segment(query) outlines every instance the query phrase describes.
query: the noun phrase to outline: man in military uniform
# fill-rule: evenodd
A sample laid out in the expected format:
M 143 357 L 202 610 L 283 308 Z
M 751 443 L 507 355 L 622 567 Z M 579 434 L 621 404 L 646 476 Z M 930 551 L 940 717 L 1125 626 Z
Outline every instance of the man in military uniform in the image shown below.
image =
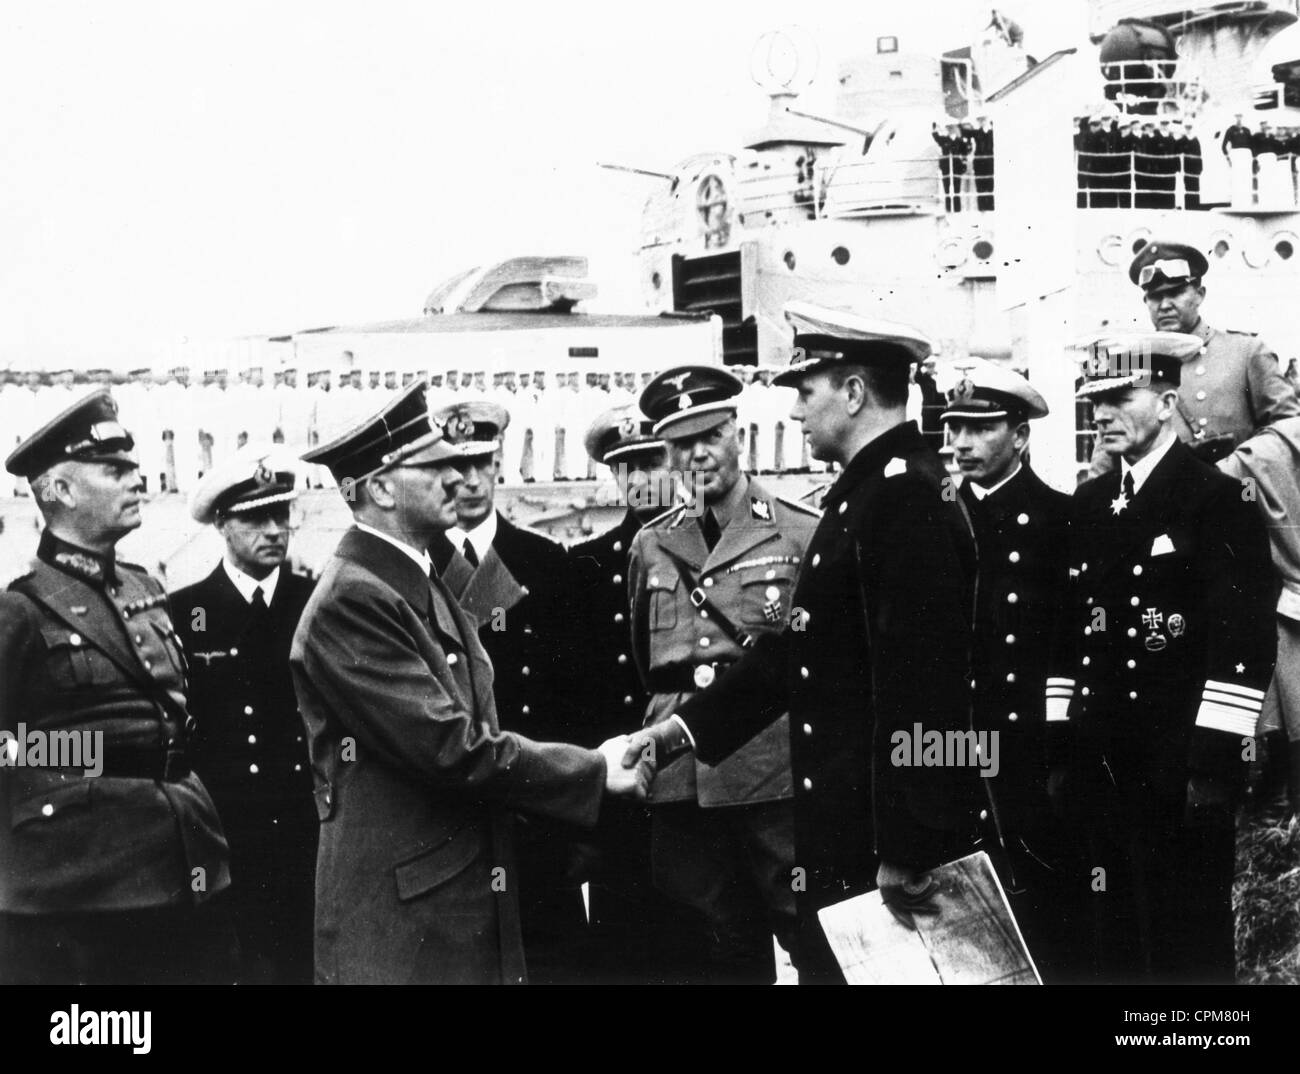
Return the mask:
M 621 768 L 622 742 L 614 739 L 597 751 L 566 744 L 538 742 L 499 727 L 494 699 L 494 667 L 480 641 L 477 625 L 438 576 L 426 551 L 457 519 L 455 499 L 471 448 L 451 444 L 429 414 L 424 384 L 416 382 L 374 416 L 304 458 L 329 467 L 356 519 L 322 576 L 295 634 L 290 663 L 308 737 L 321 828 L 316 901 L 316 980 L 325 983 L 514 983 L 527 979 L 517 900 L 528 890 L 514 859 L 514 811 L 592 827 L 598 818 L 603 793 L 644 795 L 646 772 Z
M 5 461 L 8 472 L 29 479 L 46 524 L 32 567 L 0 597 L 0 983 L 173 983 L 231 981 L 237 942 L 219 896 L 230 884 L 228 849 L 213 801 L 186 759 L 187 710 L 182 656 L 161 584 L 139 567 L 115 559 L 116 542 L 139 526 L 143 490 L 130 435 L 119 423 L 110 393 L 101 389 L 80 400 L 19 445 Z M 56 758 L 42 743 L 58 744 L 55 731 L 83 748 Z
M 969 852 L 976 777 L 973 769 L 956 766 L 910 767 L 893 763 L 896 735 L 913 735 L 916 725 L 941 734 L 966 730 L 970 721 L 969 652 L 975 576 L 975 547 L 940 460 L 905 414 L 909 366 L 931 352 L 928 340 L 910 328 L 792 301 L 785 309 L 795 328 L 794 363 L 776 382 L 798 389 L 792 419 L 802 422 L 814 455 L 845 467 L 828 493 L 790 601 L 795 613 L 785 631 L 766 634 L 712 686 L 686 699 L 662 722 L 631 737 L 625 764 L 651 754 L 658 763 L 691 746 L 701 762 L 716 764 L 789 711 L 794 797 L 797 940 L 793 955 L 803 983 L 844 980 L 817 918 L 818 909 L 879 886 L 887 905 L 903 920 L 930 909 L 932 882 L 925 871 Z
M 1046 688 L 1054 798 L 1082 819 L 1088 834 L 1101 973 L 1104 979 L 1232 981 L 1234 968 L 1231 886 L 1234 860 L 1234 806 L 1274 659 L 1273 590 L 1266 530 L 1237 483 L 1196 458 L 1174 433 L 1179 378 L 1202 345 L 1199 337 L 1159 333 L 1097 340 L 1080 397 L 1092 398 L 1101 448 L 1119 457 L 1117 470 L 1080 486 L 1071 500 L 1069 566 L 1072 583 Z
M 496 709 L 501 728 L 544 741 L 582 741 L 580 698 L 586 682 L 578 683 L 575 671 L 577 618 L 570 563 L 562 547 L 544 536 L 513 525 L 494 508 L 502 433 L 511 416 L 491 400 L 463 399 L 433 412 L 449 439 L 465 455 L 464 474 L 455 497 L 456 524 L 438 536 L 430 550 L 439 573 L 461 605 L 478 624 L 480 641 L 493 662 Z M 526 817 L 519 825 L 520 886 L 524 942 L 533 981 L 543 983 L 582 980 L 590 951 L 580 877 L 575 874 L 577 829 Z
M 996 808 L 997 835 L 991 848 L 1030 952 L 1046 981 L 1078 979 L 1087 976 L 1078 939 L 1082 898 L 1076 881 L 1081 864 L 1072 853 L 1073 838 L 1054 817 L 1047 796 L 1048 771 L 1042 686 L 1047 674 L 1050 640 L 1067 587 L 1066 532 L 1069 497 L 1046 486 L 1023 458 L 1029 443 L 1031 420 L 1047 416 L 1047 403 L 1022 375 L 981 359 L 972 359 L 942 413 L 962 481 L 959 494 L 973 524 L 980 559 L 972 663 L 974 687 L 973 729 L 998 738 L 999 767 L 986 783 Z
M 1173 418 L 1173 428 L 1181 440 L 1202 446 L 1211 461 L 1224 455 L 1260 429 L 1286 417 L 1300 416 L 1300 399 L 1284 377 L 1276 353 L 1253 334 L 1218 330 L 1208 325 L 1199 312 L 1207 291 L 1202 281 L 1209 267 L 1205 254 L 1191 246 L 1155 241 L 1148 243 L 1129 266 L 1130 280 L 1142 288 L 1153 327 L 1159 331 L 1190 333 L 1201 339 L 1201 349 L 1188 357 Z M 1210 442 L 1220 438 L 1224 447 L 1217 453 Z
M 214 525 L 226 544 L 224 557 L 206 578 L 171 595 L 172 610 L 188 656 L 191 710 L 196 722 L 190 758 L 217 805 L 230 844 L 233 876 L 232 909 L 241 944 L 242 980 L 248 983 L 311 983 L 313 898 L 317 828 L 304 735 L 289 670 L 289 644 L 314 585 L 285 568 L 298 462 L 283 450 L 252 444 L 206 474 L 191 497 L 191 516 L 202 525 Z
M 609 467 L 627 509 L 621 521 L 609 530 L 568 550 L 574 575 L 579 672 L 583 677 L 585 741 L 593 742 L 640 728 L 648 698 L 630 654 L 629 556 L 635 534 L 673 498 L 663 441 L 653 435 L 652 424 L 633 404 L 623 404 L 601 413 L 587 431 L 584 442 L 590 458 Z M 602 980 L 641 983 L 672 983 L 686 979 L 686 964 L 702 947 L 703 936 L 684 931 L 679 914 L 653 885 L 650 860 L 650 816 L 644 804 L 612 802 L 606 806 L 596 833 L 597 857 L 588 888 L 595 976 Z
M 726 370 L 712 366 L 681 366 L 659 373 L 643 391 L 639 404 L 667 445 L 672 469 L 686 480 L 688 500 L 651 521 L 634 539 L 629 570 L 633 653 L 651 697 L 644 719 L 648 726 L 668 719 L 684 699 L 707 686 L 762 635 L 779 631 L 790 621 L 794 583 L 817 518 L 814 511 L 778 498 L 740 471 L 736 410 L 743 385 Z M 772 933 L 789 950 L 794 929 L 792 786 L 790 772 L 789 720 L 783 716 L 760 730 L 727 760 L 714 766 L 685 757 L 658 774 L 652 796 L 652 857 L 655 882 L 664 893 L 694 912 L 709 938 L 706 971 L 711 980 L 767 983 L 774 979 Z

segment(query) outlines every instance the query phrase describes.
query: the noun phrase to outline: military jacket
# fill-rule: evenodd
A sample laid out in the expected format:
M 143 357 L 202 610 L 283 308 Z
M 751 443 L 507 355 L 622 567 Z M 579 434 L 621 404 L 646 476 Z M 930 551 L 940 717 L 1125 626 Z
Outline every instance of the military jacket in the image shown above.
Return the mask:
M 914 422 L 903 422 L 871 441 L 852 459 L 829 490 L 792 598 L 804 628 L 766 635 L 711 688 L 685 701 L 679 712 L 692 733 L 700 760 L 715 763 L 788 708 L 790 715 L 797 865 L 807 869 L 808 889 L 797 897 L 800 915 L 873 887 L 880 859 L 925 870 L 967 850 L 978 778 L 969 767 L 899 765 L 897 733 L 966 731 L 970 720 L 969 653 L 975 578 L 975 548 L 939 456 L 926 445 Z
M 721 671 L 739 659 L 744 650 L 703 603 L 704 598 L 736 628 L 752 638 L 779 631 L 790 621 L 796 579 L 818 518 L 809 508 L 773 497 L 757 481 L 749 480 L 739 508 L 710 553 L 698 517 L 682 504 L 646 526 L 634 539 L 628 573 L 634 655 L 651 698 L 645 713 L 646 726 L 668 718 L 688 695 L 709 685 Z M 706 807 L 775 800 L 791 797 L 789 722 L 783 715 L 720 763 L 711 765 L 691 756 L 678 759 L 657 775 L 651 801 L 696 801 Z
M 185 759 L 187 713 L 183 658 L 161 585 L 142 568 L 78 548 L 44 532 L 33 567 L 0 595 L 0 729 L 10 733 L 6 765 L 0 767 L 0 910 L 21 913 L 90 912 L 200 903 L 229 885 L 228 847 L 212 799 Z M 102 770 L 95 774 L 85 763 L 54 765 L 49 752 L 38 762 L 34 744 L 56 729 L 93 744 Z
M 1120 469 L 1079 486 L 1071 501 L 1069 552 L 1070 591 L 1056 638 L 1046 690 L 1047 718 L 1053 738 L 1053 764 L 1093 764 L 1104 757 L 1116 784 L 1179 803 L 1190 775 L 1199 774 L 1235 782 L 1243 774 L 1243 740 L 1252 736 L 1274 662 L 1276 642 L 1272 613 L 1276 599 L 1265 529 L 1253 503 L 1244 501 L 1240 484 L 1199 461 L 1182 441 L 1174 441 L 1130 502 L 1121 493 Z

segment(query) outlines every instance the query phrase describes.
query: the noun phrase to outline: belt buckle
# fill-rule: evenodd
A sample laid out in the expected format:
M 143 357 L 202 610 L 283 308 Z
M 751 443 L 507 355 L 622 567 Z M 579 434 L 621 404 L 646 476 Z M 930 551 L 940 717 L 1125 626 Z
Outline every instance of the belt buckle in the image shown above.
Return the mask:
M 701 689 L 705 689 L 715 681 L 716 675 L 716 671 L 713 665 L 709 664 L 702 664 L 695 667 L 693 674 L 693 679 L 697 688 Z

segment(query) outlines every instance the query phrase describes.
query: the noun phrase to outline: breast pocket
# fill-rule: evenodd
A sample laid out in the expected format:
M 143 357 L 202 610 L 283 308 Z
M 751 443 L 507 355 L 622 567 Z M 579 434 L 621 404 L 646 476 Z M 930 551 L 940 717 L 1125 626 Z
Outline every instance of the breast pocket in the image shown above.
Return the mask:
M 791 612 L 791 598 L 794 578 L 792 573 L 777 571 L 770 577 L 766 576 L 772 572 L 762 571 L 755 577 L 744 580 L 742 584 L 741 610 L 745 625 L 756 626 L 779 627 L 787 621 Z
M 676 626 L 678 617 L 679 591 L 681 587 L 680 578 L 674 573 L 670 575 L 660 574 L 652 574 L 647 580 L 647 592 L 649 603 L 649 622 L 651 631 L 670 630 Z
M 109 659 L 97 649 L 87 644 L 81 635 L 65 628 L 47 627 L 41 630 L 46 652 L 46 667 L 51 680 L 61 685 L 71 684 L 74 688 L 93 688 L 113 683 L 121 677 Z

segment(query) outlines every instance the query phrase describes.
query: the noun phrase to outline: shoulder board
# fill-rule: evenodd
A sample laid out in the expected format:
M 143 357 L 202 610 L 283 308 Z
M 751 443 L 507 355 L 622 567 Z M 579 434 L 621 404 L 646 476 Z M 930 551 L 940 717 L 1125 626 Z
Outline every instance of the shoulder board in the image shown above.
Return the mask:
M 895 456 L 886 464 L 883 470 L 884 477 L 888 478 L 906 473 L 908 468 L 906 460 L 901 457 Z
M 1250 331 L 1232 328 L 1226 328 L 1221 330 L 1229 334 L 1258 337 L 1259 333 Z
M 120 570 L 127 570 L 149 576 L 148 570 L 143 566 L 123 560 L 116 560 L 114 566 Z
M 795 512 L 817 518 L 822 517 L 823 512 L 807 504 L 778 494 L 775 498 L 781 504 Z
M 649 521 L 645 524 L 645 528 L 656 526 L 662 523 L 673 522 L 676 516 L 680 516 L 685 510 L 688 505 L 684 503 L 680 503 L 675 505 Z

